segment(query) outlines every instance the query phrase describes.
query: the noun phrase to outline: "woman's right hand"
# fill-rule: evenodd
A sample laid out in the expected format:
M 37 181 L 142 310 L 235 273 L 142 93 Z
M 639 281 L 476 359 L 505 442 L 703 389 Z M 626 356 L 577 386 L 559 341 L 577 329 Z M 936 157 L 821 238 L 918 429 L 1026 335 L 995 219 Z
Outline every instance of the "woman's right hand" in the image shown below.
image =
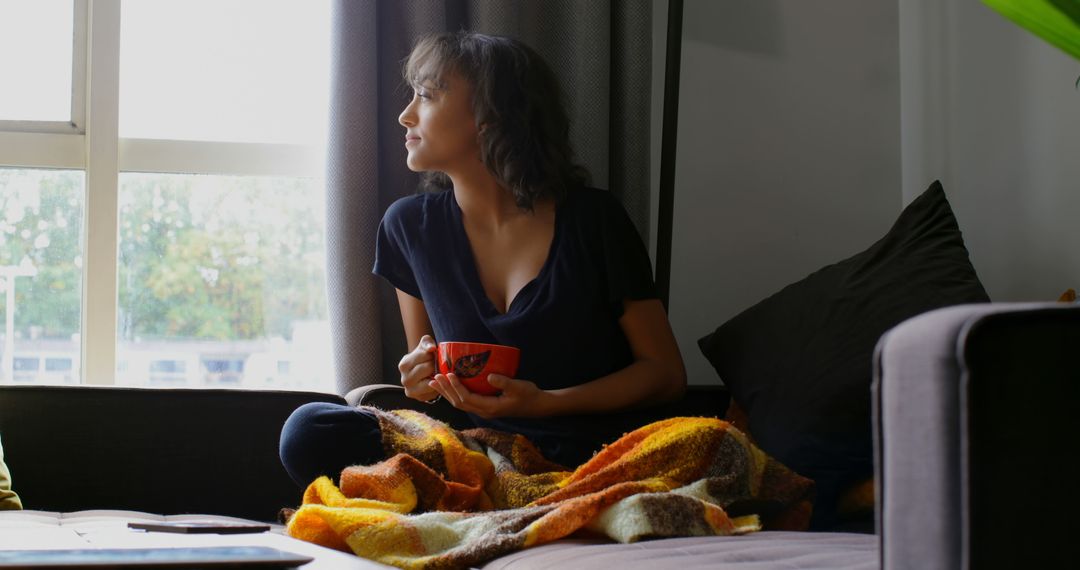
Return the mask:
M 403 357 L 399 363 L 399 370 L 401 374 L 401 383 L 405 390 L 405 396 L 428 403 L 441 395 L 429 385 L 429 381 L 433 378 L 437 371 L 435 350 L 438 346 L 430 335 L 423 335 L 415 349 Z

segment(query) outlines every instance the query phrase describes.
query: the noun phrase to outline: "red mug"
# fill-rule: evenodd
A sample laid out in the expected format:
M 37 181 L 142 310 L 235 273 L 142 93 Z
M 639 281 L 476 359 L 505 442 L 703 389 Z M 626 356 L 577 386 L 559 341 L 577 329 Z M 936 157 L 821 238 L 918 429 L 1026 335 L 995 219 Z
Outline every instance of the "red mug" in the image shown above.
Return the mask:
M 460 382 L 473 392 L 484 395 L 497 395 L 499 390 L 490 385 L 487 379 L 489 374 L 498 374 L 511 378 L 515 377 L 520 359 L 520 348 L 502 345 L 467 342 L 439 342 L 437 348 L 438 371 L 442 374 L 455 373 Z

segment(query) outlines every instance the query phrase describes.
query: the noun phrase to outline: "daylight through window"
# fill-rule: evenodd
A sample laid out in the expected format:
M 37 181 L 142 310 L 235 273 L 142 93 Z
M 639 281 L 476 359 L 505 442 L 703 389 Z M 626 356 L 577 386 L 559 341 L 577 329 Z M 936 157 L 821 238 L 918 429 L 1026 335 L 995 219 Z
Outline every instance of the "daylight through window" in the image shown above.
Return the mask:
M 325 259 L 323 168 L 329 77 L 329 0 L 140 2 L 51 0 L 0 0 L 0 293 L 0 383 L 208 387 L 334 390 L 324 283 Z

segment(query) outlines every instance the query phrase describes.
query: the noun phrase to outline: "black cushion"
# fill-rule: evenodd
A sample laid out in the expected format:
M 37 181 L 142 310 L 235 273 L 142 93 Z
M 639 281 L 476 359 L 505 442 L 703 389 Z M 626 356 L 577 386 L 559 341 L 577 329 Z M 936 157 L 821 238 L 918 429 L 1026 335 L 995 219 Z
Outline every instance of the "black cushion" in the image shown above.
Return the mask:
M 939 181 L 906 207 L 888 233 L 865 251 L 817 271 L 742 312 L 698 341 L 701 349 L 748 417 L 750 434 L 762 449 L 799 473 L 815 480 L 817 492 L 813 528 L 827 528 L 835 522 L 835 506 L 840 492 L 853 483 L 873 475 L 870 403 L 873 349 L 881 334 L 909 317 L 944 306 L 989 300 L 972 266 L 959 229 Z

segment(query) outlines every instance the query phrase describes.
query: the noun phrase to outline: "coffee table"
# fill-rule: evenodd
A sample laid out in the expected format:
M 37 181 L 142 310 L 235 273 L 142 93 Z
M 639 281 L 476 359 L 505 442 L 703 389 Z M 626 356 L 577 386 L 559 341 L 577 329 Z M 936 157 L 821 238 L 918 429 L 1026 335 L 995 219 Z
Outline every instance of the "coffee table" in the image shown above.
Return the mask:
M 341 552 L 294 539 L 285 535 L 283 525 L 273 524 L 269 532 L 246 534 L 184 534 L 137 531 L 126 527 L 129 522 L 191 521 L 240 522 L 253 522 L 232 517 L 209 515 L 158 515 L 134 511 L 94 510 L 68 513 L 40 511 L 0 511 L 0 550 L 30 550 L 142 548 L 171 548 L 217 546 L 265 546 L 312 557 L 313 561 L 297 568 L 305 570 L 364 569 L 385 569 L 391 567 Z

